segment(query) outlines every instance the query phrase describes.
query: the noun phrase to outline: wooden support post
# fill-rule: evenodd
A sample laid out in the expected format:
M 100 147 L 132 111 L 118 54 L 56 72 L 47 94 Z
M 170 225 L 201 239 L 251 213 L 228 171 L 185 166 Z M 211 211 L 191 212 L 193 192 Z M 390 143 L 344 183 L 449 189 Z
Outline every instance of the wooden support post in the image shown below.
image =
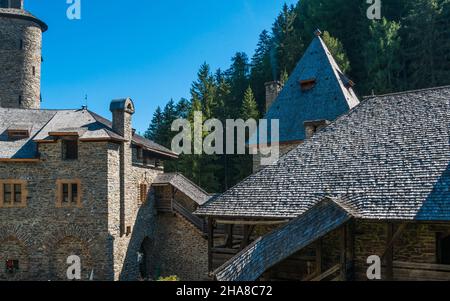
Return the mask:
M 394 233 L 394 224 L 392 223 L 387 223 L 387 233 L 386 246 L 385 261 L 386 269 L 385 276 L 387 277 L 381 277 L 388 281 L 392 281 L 393 279 L 393 255 L 394 250 L 393 243 L 391 243 L 393 239 Z
M 233 229 L 234 225 L 229 224 L 231 225 L 226 225 L 226 229 L 227 235 L 225 246 L 228 248 L 232 248 L 233 246 Z
M 208 217 L 208 272 L 212 272 L 213 270 L 213 255 L 212 251 L 214 247 L 214 221 L 212 217 Z
M 249 225 L 244 225 L 243 228 L 243 239 L 240 246 L 240 250 L 242 250 L 248 246 L 249 245 L 249 241 L 251 232 L 250 227 Z
M 322 239 L 319 239 L 316 243 L 316 269 L 315 273 L 319 275 L 322 274 Z
M 347 250 L 347 280 L 354 280 L 355 276 L 355 222 L 356 221 L 352 220 L 347 224 L 347 239 L 348 243 Z
M 346 225 L 345 225 L 341 227 L 340 232 L 340 248 L 341 252 L 340 259 L 340 277 L 341 281 L 346 281 L 347 279 L 347 229 Z

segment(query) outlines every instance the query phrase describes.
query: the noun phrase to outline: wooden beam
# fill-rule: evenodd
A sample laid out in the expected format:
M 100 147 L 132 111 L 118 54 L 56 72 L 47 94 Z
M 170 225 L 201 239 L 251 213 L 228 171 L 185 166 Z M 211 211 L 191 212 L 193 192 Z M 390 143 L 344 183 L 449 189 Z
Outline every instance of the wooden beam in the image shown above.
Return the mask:
M 316 269 L 315 274 L 316 272 L 319 276 L 322 272 L 322 239 L 319 239 L 316 243 L 316 252 L 315 257 L 316 265 Z
M 250 225 L 244 225 L 243 232 L 243 238 L 240 246 L 240 250 L 242 250 L 248 246 L 251 234 L 252 229 L 250 229 Z M 254 228 L 253 226 L 252 228 Z
M 393 279 L 393 256 L 394 258 L 393 252 L 394 252 L 393 248 L 393 244 L 390 243 L 393 241 L 394 229 L 394 224 L 392 223 L 387 223 L 386 228 L 387 233 L 386 244 L 386 249 L 384 259 L 385 259 L 386 271 L 386 279 L 384 280 L 392 281 Z
M 346 281 L 347 277 L 347 229 L 346 225 L 345 225 L 341 227 L 340 232 L 340 273 L 341 277 L 340 277 L 342 281 Z
M 253 221 L 233 220 L 218 220 L 216 221 L 218 224 L 229 225 L 275 225 L 284 224 L 289 222 L 289 220 L 284 220 L 264 221 Z
M 233 244 L 233 229 L 234 225 L 232 224 L 228 224 L 226 228 L 226 233 L 227 233 L 225 245 L 227 248 L 231 248 Z
M 212 251 L 214 247 L 214 221 L 212 217 L 209 217 L 208 220 L 208 272 L 212 272 L 213 271 L 213 267 L 212 262 L 213 262 Z
M 393 235 L 392 236 L 392 237 L 388 244 L 387 242 L 386 248 L 383 253 L 382 258 L 383 259 L 384 259 L 389 249 L 393 246 L 396 241 L 400 236 L 403 232 L 407 225 L 407 223 L 402 223 L 397 229 Z
M 354 220 L 350 220 L 347 225 L 347 240 L 348 244 L 347 249 L 347 280 L 354 280 L 355 275 L 355 266 L 354 268 L 355 262 L 355 222 Z

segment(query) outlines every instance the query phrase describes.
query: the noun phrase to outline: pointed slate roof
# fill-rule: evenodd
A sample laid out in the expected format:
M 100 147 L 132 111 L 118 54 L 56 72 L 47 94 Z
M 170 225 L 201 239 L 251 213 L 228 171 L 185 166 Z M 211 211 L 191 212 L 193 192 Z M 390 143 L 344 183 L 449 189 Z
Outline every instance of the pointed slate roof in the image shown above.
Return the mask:
M 275 119 L 279 119 L 280 125 L 280 142 L 302 141 L 306 139 L 306 135 L 304 125 L 304 121 L 325 120 L 332 121 L 360 103 L 351 86 L 348 85 L 349 81 L 342 72 L 325 44 L 320 36 L 316 36 L 313 40 L 282 90 L 270 108 L 265 117 L 270 125 L 270 120 Z M 300 81 L 310 80 L 315 78 L 316 82 L 314 87 L 308 91 L 302 91 L 300 85 Z M 256 135 L 249 140 L 250 145 L 256 144 Z M 264 137 L 261 137 L 261 142 L 265 142 Z M 270 129 L 269 134 L 268 141 L 270 141 Z
M 450 86 L 367 98 L 358 106 L 335 121 L 273 164 L 254 174 L 220 196 L 206 203 L 196 213 L 202 215 L 225 217 L 254 218 L 294 218 L 304 213 L 325 197 L 343 200 L 360 213 L 361 218 L 376 219 L 438 221 L 450 221 Z

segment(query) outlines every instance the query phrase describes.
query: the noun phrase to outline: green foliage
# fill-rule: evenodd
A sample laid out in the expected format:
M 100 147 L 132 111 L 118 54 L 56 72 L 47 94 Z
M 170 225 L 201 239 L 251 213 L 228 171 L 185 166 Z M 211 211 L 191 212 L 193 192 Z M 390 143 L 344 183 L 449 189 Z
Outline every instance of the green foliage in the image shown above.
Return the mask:
M 164 108 L 157 108 L 145 136 L 163 145 L 170 147 L 172 137 L 177 133 L 170 132 L 170 123 L 177 118 L 187 118 L 192 124 L 194 111 L 201 111 L 205 118 L 216 118 L 224 122 L 227 118 L 243 119 L 263 117 L 265 113 L 265 82 L 279 80 L 285 83 L 310 42 L 316 29 L 324 30 L 323 39 L 341 68 L 356 83 L 355 90 L 360 95 L 368 95 L 373 91 L 378 94 L 450 84 L 450 0 L 383 0 L 383 19 L 372 21 L 366 18 L 367 1 L 355 0 L 301 0 L 294 6 L 285 5 L 274 22 L 271 31 L 265 30 L 261 32 L 255 52 L 250 60 L 245 53 L 238 52 L 231 58 L 231 66 L 224 72 L 220 70 L 212 71 L 206 62 L 200 67 L 197 80 L 192 84 L 190 99 L 181 99 L 177 104 L 170 100 Z M 179 171 L 210 192 L 222 192 L 252 172 L 251 159 L 250 155 L 217 155 L 213 156 L 199 155 L 182 155 L 179 160 L 166 163 L 166 168 L 170 171 Z
M 324 42 L 328 48 L 333 57 L 343 73 L 347 73 L 350 69 L 350 63 L 348 59 L 347 55 L 341 42 L 337 39 L 332 37 L 329 33 L 330 32 L 325 31 L 322 37 Z
M 170 276 L 166 277 L 161 277 L 156 281 L 162 281 L 162 282 L 166 281 L 167 282 L 172 282 L 170 281 L 174 282 L 179 281 L 181 280 L 177 277 L 179 276 Z

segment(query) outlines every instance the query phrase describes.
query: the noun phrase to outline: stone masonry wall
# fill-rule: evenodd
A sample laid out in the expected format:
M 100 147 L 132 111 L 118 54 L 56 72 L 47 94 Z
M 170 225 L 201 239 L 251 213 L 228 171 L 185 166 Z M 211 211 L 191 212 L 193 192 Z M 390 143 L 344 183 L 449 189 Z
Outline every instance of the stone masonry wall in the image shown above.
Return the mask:
M 79 143 L 79 159 L 75 161 L 63 161 L 61 154 L 61 142 L 40 145 L 41 155 L 45 161 L 38 163 L 0 163 L 0 179 L 19 179 L 27 181 L 28 198 L 26 208 L 0 208 L 0 257 L 0 279 L 41 280 L 57 280 L 62 278 L 68 265 L 62 261 L 70 255 L 80 255 L 82 260 L 83 280 L 87 280 L 87 272 L 94 270 L 94 279 L 112 279 L 111 258 L 112 248 L 109 255 L 111 237 L 108 231 L 108 222 L 107 143 L 103 142 L 93 143 Z M 81 208 L 56 208 L 56 183 L 57 179 L 81 179 Z M 20 270 L 18 274 L 13 276 L 5 275 L 4 258 L 12 260 L 19 260 Z
M 41 28 L 35 23 L 31 21 L 10 18 L 0 17 L 0 106 L 8 108 L 19 108 L 39 109 L 40 103 L 41 58 L 42 34 Z M 19 104 L 19 98 L 21 98 L 21 104 Z
M 208 276 L 208 270 L 207 239 L 204 238 L 201 232 L 180 216 L 167 213 L 157 215 L 157 229 L 155 234 L 152 248 L 153 252 L 149 264 L 151 274 L 154 278 L 171 276 L 176 275 L 183 281 L 196 281 L 211 280 Z

